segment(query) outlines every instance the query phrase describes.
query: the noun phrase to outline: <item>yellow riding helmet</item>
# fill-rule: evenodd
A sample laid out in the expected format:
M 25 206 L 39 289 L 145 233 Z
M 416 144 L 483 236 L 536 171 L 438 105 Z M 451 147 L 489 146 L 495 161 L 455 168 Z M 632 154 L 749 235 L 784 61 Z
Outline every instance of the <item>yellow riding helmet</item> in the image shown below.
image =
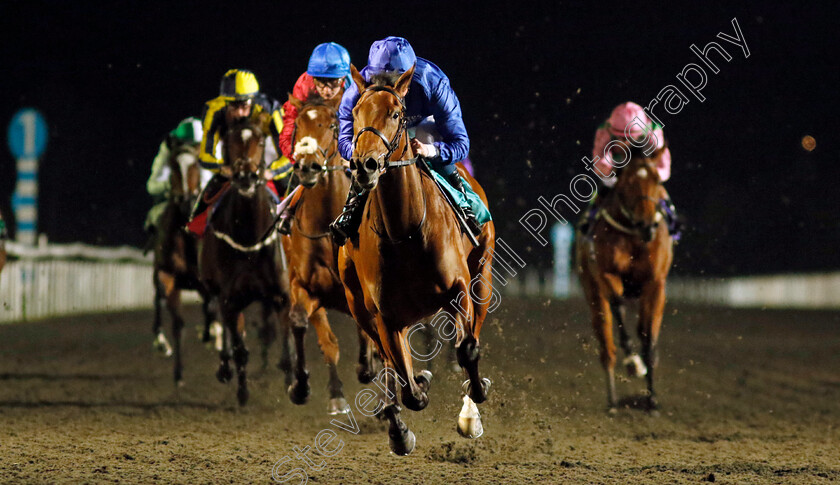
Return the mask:
M 224 97 L 227 101 L 239 101 L 252 98 L 259 93 L 259 85 L 255 76 L 251 71 L 240 69 L 231 69 L 225 73 L 222 79 L 220 89 L 220 96 Z

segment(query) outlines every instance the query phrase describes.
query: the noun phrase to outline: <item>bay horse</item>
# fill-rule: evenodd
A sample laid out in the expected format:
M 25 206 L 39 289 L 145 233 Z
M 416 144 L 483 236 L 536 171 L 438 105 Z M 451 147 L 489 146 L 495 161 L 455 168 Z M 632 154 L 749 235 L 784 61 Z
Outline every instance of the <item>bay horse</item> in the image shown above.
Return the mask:
M 655 164 L 666 148 L 660 148 L 647 157 L 639 150 L 631 150 L 631 158 L 625 167 L 620 169 L 615 186 L 603 201 L 589 239 L 578 233 L 575 245 L 577 268 L 582 286 L 592 314 L 592 324 L 601 348 L 600 360 L 606 373 L 608 411 L 615 414 L 618 405 L 615 386 L 616 347 L 613 338 L 613 323 L 617 324 L 620 335 L 620 343 L 626 356 L 623 362 L 631 376 L 645 376 L 647 381 L 647 409 L 656 415 L 658 403 L 654 389 L 654 370 L 657 365 L 657 344 L 664 312 L 666 279 L 673 260 L 673 241 L 665 222 L 663 200 L 667 200 L 667 193 L 660 180 Z M 625 328 L 626 320 L 625 306 L 628 299 L 639 299 L 639 311 L 637 332 L 642 344 L 642 358 L 637 354 Z
M 216 375 L 220 382 L 229 382 L 233 376 L 229 360 L 234 359 L 238 377 L 237 399 L 241 406 L 248 402 L 247 372 L 248 352 L 244 341 L 245 321 L 242 311 L 253 302 L 261 303 L 263 326 L 274 327 L 277 313 L 284 315 L 288 310 L 288 281 L 276 232 L 272 228 L 275 218 L 275 204 L 266 186 L 264 158 L 267 118 L 263 116 L 255 121 L 246 118 L 234 123 L 223 135 L 223 172 L 230 171 L 229 189 L 222 191 L 212 210 L 199 256 L 201 280 L 216 299 L 224 328 L 223 348 L 220 353 L 220 365 Z
M 381 413 L 389 420 L 389 445 L 394 454 L 407 455 L 415 448 L 415 437 L 399 416 L 400 411 L 395 392 L 397 382 L 401 387 L 401 401 L 408 409 L 419 411 L 427 406 L 431 374 L 426 369 L 415 376 L 411 354 L 406 338 L 412 325 L 444 308 L 457 329 L 457 354 L 459 364 L 469 378 L 463 384 L 465 408 L 485 401 L 491 382 L 478 374 L 479 335 L 492 296 L 491 265 L 495 241 L 495 230 L 492 222 L 485 223 L 475 248 L 463 233 L 454 213 L 428 172 L 419 165 L 426 162 L 412 157 L 406 125 L 405 99 L 414 71 L 413 67 L 392 84 L 381 80 L 369 85 L 352 65 L 351 75 L 361 95 L 354 109 L 354 149 L 351 164 L 356 184 L 369 191 L 358 236 L 348 241 L 339 253 L 339 269 L 351 313 L 358 324 L 375 343 L 386 368 L 379 374 L 385 378 L 387 390 L 380 401 Z M 472 420 L 459 420 L 459 433 L 471 438 L 480 436 L 482 428 L 476 411 Z M 487 205 L 483 188 L 460 166 L 459 172 Z
M 211 306 L 211 296 L 199 279 L 198 268 L 198 250 L 196 238 L 182 229 L 189 219 L 190 210 L 197 198 L 200 188 L 200 172 L 197 149 L 187 144 L 174 148 L 167 162 L 170 173 L 170 189 L 154 242 L 153 284 L 155 289 L 153 333 L 155 337 L 153 344 L 154 348 L 168 357 L 173 351 L 162 330 L 161 303 L 164 299 L 172 321 L 172 335 L 174 342 L 174 379 L 176 384 L 182 384 L 183 371 L 182 356 L 182 333 L 184 322 L 181 313 L 181 290 L 195 290 L 200 294 L 205 323 L 202 340 L 210 343 L 212 333 L 220 335 L 221 327 Z
M 330 375 L 328 387 L 330 397 L 328 414 L 341 414 L 351 410 L 342 393 L 342 383 L 338 375 L 339 346 L 328 322 L 326 308 L 350 314 L 343 286 L 338 273 L 337 260 L 339 247 L 332 242 L 328 225 L 341 213 L 350 185 L 342 159 L 338 154 L 338 123 L 336 111 L 340 96 L 329 102 L 318 98 L 304 103 L 290 95 L 288 101 L 298 109 L 292 140 L 295 162 L 295 172 L 302 186 L 302 194 L 297 204 L 290 235 L 281 238 L 289 258 L 289 270 L 291 309 L 290 315 L 296 346 L 295 381 L 289 389 L 291 401 L 300 404 L 305 402 L 309 391 L 304 349 L 304 336 L 309 322 L 315 329 Z M 369 383 L 373 377 L 373 349 L 366 335 L 357 326 L 360 348 L 356 375 L 361 383 Z

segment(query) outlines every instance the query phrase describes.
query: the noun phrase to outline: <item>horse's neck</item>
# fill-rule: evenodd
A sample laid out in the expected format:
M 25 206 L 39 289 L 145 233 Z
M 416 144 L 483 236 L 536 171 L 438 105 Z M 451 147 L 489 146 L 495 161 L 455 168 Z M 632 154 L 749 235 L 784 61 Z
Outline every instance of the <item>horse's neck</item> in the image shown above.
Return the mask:
M 223 209 L 213 222 L 217 228 L 231 235 L 234 239 L 243 243 L 256 243 L 266 232 L 273 219 L 271 212 L 271 203 L 265 187 L 258 186 L 253 197 L 247 197 L 240 195 L 236 188 L 231 187 L 226 195 L 227 201 L 221 201 Z
M 372 212 L 372 216 L 374 227 L 380 227 L 391 240 L 401 240 L 414 234 L 423 220 L 426 208 L 426 204 L 420 171 L 416 165 L 410 165 L 401 168 L 389 170 L 382 174 L 374 191 L 376 195 L 375 200 L 377 210 Z
M 304 193 L 297 219 L 303 232 L 310 234 L 319 233 L 327 231 L 329 225 L 341 212 L 344 206 L 350 183 L 342 171 L 331 171 L 326 173 L 322 180 Z

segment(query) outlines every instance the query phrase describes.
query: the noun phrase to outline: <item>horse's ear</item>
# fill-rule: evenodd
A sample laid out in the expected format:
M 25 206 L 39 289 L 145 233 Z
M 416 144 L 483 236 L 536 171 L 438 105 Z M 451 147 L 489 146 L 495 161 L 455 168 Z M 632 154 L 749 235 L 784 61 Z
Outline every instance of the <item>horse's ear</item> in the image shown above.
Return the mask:
M 303 107 L 303 102 L 299 99 L 295 97 L 290 93 L 286 93 L 288 94 L 288 102 L 293 106 L 299 110 Z
M 351 76 L 353 80 L 357 87 L 359 94 L 365 91 L 366 86 L 366 82 L 362 76 L 351 62 L 350 68 Z
M 394 88 L 397 93 L 403 98 L 407 95 L 416 66 L 415 63 L 409 70 L 402 74 L 395 84 Z

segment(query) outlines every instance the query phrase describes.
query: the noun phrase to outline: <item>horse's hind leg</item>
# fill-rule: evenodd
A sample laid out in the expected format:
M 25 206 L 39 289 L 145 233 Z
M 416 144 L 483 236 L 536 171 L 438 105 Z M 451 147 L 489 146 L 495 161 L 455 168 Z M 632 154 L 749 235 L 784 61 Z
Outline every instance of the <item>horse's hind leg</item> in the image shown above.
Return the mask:
M 318 343 L 324 356 L 329 372 L 329 376 L 328 390 L 330 395 L 330 399 L 328 407 L 328 414 L 334 415 L 347 413 L 350 409 L 348 404 L 343 395 L 343 385 L 338 375 L 337 368 L 339 357 L 339 348 L 337 339 L 331 329 L 326 314 L 326 310 L 322 307 L 316 310 L 308 319 L 315 329 L 318 337 Z
M 204 317 L 204 327 L 202 335 L 202 342 L 208 345 L 212 345 L 219 352 L 222 347 L 222 325 L 218 321 L 218 313 L 216 307 L 216 303 L 213 298 L 206 290 L 200 290 L 199 292 L 202 299 L 202 309 Z
M 375 362 L 375 357 L 374 344 L 357 324 L 356 328 L 358 336 L 359 346 L 359 352 L 356 370 L 358 381 L 363 384 L 367 384 L 371 382 L 376 375 Z
M 633 376 L 642 377 L 646 375 L 647 371 L 646 367 L 642 360 L 634 348 L 633 341 L 629 338 L 626 326 L 626 306 L 624 300 L 619 298 L 615 298 L 610 303 L 611 312 L 619 331 L 620 344 L 625 354 L 625 358 L 622 362 L 626 369 L 629 376 Z
M 244 343 L 245 318 L 243 313 L 238 314 L 236 330 L 232 332 L 233 354 L 238 377 L 238 383 L 237 396 L 239 404 L 243 406 L 246 404 L 249 398 L 249 392 L 247 386 L 247 366 L 249 353 Z
M 658 362 L 657 344 L 663 316 L 665 301 L 665 286 L 663 281 L 653 281 L 644 287 L 641 298 L 638 333 L 642 343 L 642 356 L 648 369 L 646 377 L 648 392 L 648 409 L 655 412 L 659 406 L 654 389 L 653 382 L 654 371 Z
M 384 374 L 386 381 L 385 386 L 387 390 L 385 393 L 384 399 L 387 404 L 383 411 L 383 415 L 389 422 L 389 445 L 392 452 L 397 455 L 402 456 L 408 455 L 414 450 L 416 443 L 416 439 L 414 434 L 400 418 L 400 407 L 396 401 L 396 385 L 397 375 L 393 367 L 389 366 L 389 359 L 385 358 L 385 368 L 379 375 Z
M 266 370 L 268 366 L 268 356 L 270 347 L 277 338 L 276 325 L 276 321 L 273 302 L 262 302 L 262 324 L 258 330 L 258 334 L 261 345 L 261 350 L 262 370 Z

